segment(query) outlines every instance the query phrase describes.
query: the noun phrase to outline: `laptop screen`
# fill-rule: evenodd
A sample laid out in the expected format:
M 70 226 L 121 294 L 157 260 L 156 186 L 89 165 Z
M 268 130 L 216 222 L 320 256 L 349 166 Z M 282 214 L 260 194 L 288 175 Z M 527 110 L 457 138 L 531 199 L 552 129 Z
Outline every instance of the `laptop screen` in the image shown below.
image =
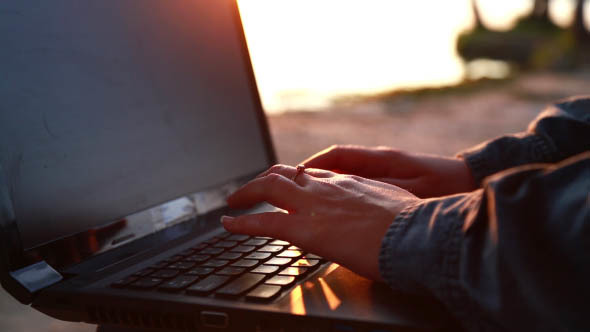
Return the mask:
M 115 221 L 137 211 L 262 170 L 267 167 L 271 158 L 255 89 L 234 0 L 191 1 L 170 1 L 154 0 L 81 2 L 73 0 L 63 0 L 34 2 L 17 0 L 0 2 L 0 74 L 0 164 L 8 189 L 24 247 L 29 248 Z

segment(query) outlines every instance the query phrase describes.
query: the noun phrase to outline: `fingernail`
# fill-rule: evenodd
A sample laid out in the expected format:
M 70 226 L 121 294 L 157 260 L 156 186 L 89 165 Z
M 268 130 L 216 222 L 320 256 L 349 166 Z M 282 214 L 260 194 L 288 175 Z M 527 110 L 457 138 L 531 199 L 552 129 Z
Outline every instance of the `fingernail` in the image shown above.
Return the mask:
M 223 215 L 225 216 L 222 216 L 220 221 L 221 221 L 222 224 L 224 224 L 228 222 L 232 222 L 235 218 L 234 217 Z

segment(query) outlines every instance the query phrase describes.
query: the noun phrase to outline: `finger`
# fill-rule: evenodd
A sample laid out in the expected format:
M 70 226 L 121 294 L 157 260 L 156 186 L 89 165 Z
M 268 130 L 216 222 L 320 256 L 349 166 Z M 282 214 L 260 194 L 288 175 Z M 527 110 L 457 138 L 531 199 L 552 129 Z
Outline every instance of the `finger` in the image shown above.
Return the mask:
M 304 169 L 305 174 L 310 175 L 317 178 L 330 178 L 335 176 L 338 174 L 331 171 L 323 169 L 315 168 L 313 168 L 306 166 L 305 171 Z
M 381 149 L 368 148 L 360 146 L 335 146 L 319 152 L 303 162 L 307 166 L 313 168 L 318 168 L 348 174 L 354 174 L 365 177 L 374 177 L 385 176 L 390 165 L 395 160 L 387 160 L 387 163 L 384 163 L 384 155 L 385 151 Z
M 333 170 L 337 168 L 338 161 L 342 152 L 343 147 L 339 146 L 331 147 L 318 152 L 305 160 L 301 163 L 311 167 L 320 169 Z
M 257 176 L 256 178 L 259 178 L 264 177 L 272 173 L 283 175 L 285 177 L 291 179 L 296 173 L 297 172 L 296 167 L 291 166 L 282 164 L 275 164 L 268 169 Z
M 227 202 L 231 208 L 247 208 L 262 202 L 267 202 L 277 207 L 290 211 L 296 211 L 297 207 L 303 205 L 306 197 L 301 187 L 294 182 L 282 175 L 274 173 L 262 177 L 256 178 L 245 185 L 228 197 Z
M 273 173 L 282 175 L 288 179 L 292 179 L 296 175 L 297 171 L 296 167 L 280 164 L 276 164 L 264 172 L 258 175 L 257 178 L 266 176 L 267 175 Z M 312 168 L 308 168 L 306 165 L 304 172 L 309 175 L 316 177 L 326 178 L 327 177 L 331 177 L 335 175 L 334 173 L 322 169 Z
M 291 242 L 295 239 L 296 235 L 300 229 L 300 217 L 280 212 L 267 212 L 264 213 L 245 215 L 234 217 L 223 216 L 221 221 L 224 228 L 230 232 L 250 235 L 255 236 L 266 236 L 285 240 Z

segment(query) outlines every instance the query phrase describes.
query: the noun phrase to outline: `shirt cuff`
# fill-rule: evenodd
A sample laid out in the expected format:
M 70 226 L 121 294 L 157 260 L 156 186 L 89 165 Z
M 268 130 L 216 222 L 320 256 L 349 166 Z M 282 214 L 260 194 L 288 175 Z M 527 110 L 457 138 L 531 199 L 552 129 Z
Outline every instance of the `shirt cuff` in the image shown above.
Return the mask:
M 472 194 L 460 194 L 441 198 L 426 200 L 418 204 L 406 208 L 398 215 L 387 231 L 383 239 L 379 257 L 379 267 L 382 278 L 395 290 L 415 294 L 444 296 L 450 281 L 458 279 L 459 252 L 463 237 L 462 230 L 464 216 L 459 215 L 467 209 L 462 208 Z
M 519 135 L 505 136 L 489 141 L 467 150 L 460 152 L 457 156 L 464 159 L 471 171 L 476 185 L 481 186 L 485 178 L 496 173 L 507 169 L 525 164 L 541 162 L 545 162 L 552 159 L 555 149 L 544 136 L 528 133 Z
M 460 279 L 461 254 L 464 243 L 464 227 L 468 225 L 476 218 L 482 202 L 483 190 L 479 189 L 473 192 L 425 200 L 404 210 L 398 214 L 384 236 L 379 256 L 379 267 L 382 278 L 393 290 L 409 294 L 435 297 L 448 308 L 458 320 L 467 321 L 474 315 L 470 299 Z

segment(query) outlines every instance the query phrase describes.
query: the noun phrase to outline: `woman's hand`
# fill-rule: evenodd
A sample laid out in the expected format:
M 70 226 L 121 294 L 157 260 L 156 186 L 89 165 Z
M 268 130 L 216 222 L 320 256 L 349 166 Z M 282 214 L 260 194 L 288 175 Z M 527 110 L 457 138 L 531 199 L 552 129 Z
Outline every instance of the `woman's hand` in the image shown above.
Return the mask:
M 276 165 L 238 190 L 228 198 L 228 205 L 233 208 L 246 208 L 265 201 L 288 212 L 273 212 L 222 218 L 223 225 L 230 232 L 272 237 L 285 240 L 303 249 L 314 253 L 345 266 L 359 274 L 375 280 L 381 280 L 378 267 L 378 256 L 382 240 L 386 231 L 400 211 L 408 205 L 417 203 L 420 199 L 405 190 L 386 183 L 349 175 L 343 175 L 324 170 L 307 168 L 292 181 L 297 171 L 293 166 Z
M 464 160 L 457 158 L 452 158 L 430 155 L 410 153 L 384 147 L 370 148 L 358 146 L 333 146 L 314 155 L 302 163 L 307 167 L 323 169 L 345 174 L 352 174 L 399 186 L 422 198 L 435 197 L 470 191 L 476 189 L 472 175 Z

